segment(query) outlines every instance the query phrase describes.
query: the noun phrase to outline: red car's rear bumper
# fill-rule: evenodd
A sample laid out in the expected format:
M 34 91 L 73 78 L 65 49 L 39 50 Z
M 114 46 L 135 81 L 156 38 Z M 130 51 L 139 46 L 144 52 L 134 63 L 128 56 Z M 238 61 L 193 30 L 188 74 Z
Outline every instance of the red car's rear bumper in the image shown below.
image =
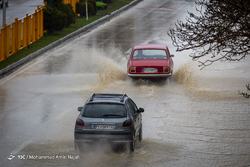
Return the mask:
M 169 77 L 173 74 L 172 73 L 164 74 L 135 74 L 137 73 L 134 74 L 128 73 L 128 76 L 134 78 L 164 78 Z

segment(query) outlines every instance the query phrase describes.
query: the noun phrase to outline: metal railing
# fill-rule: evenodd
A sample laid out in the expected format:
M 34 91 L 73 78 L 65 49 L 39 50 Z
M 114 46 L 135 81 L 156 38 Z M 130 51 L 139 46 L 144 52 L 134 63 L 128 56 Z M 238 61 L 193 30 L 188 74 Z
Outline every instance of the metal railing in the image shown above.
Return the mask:
M 27 48 L 31 43 L 36 42 L 39 38 L 43 37 L 44 30 L 43 25 L 43 6 L 39 5 L 33 14 L 29 15 L 27 13 L 25 17 L 21 19 L 15 18 L 14 22 L 8 25 L 5 24 L 3 28 L 0 29 L 0 62 L 7 59 L 7 58 L 21 49 L 26 47 Z
M 0 62 L 7 59 L 11 55 L 16 53 L 23 48 L 28 48 L 28 47 L 31 43 L 36 42 L 39 38 L 43 37 L 44 30 L 43 17 L 43 5 L 39 5 L 38 4 L 37 9 L 34 13 L 30 15 L 26 14 L 26 17 L 25 17 L 21 19 L 15 18 L 14 22 L 8 25 L 5 24 L 3 28 L 0 29 Z M 73 7 L 73 11 L 76 12 L 76 2 L 80 1 L 78 0 L 63 0 L 63 3 L 67 4 L 68 3 L 72 5 Z

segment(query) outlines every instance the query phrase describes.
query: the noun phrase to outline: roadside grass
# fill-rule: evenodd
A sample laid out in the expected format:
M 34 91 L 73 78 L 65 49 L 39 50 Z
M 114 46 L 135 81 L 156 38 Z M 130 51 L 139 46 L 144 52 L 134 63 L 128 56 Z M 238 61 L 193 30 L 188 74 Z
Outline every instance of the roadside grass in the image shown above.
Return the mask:
M 40 38 L 37 42 L 32 43 L 28 48 L 24 48 L 18 51 L 18 53 L 12 55 L 5 60 L 0 62 L 0 70 L 1 70 L 10 65 L 33 53 L 46 46 L 75 31 L 103 17 L 107 14 L 111 13 L 116 10 L 128 4 L 134 0 L 113 0 L 111 4 L 108 4 L 108 5 L 107 9 L 103 10 L 99 10 L 97 11 L 97 15 L 88 17 L 88 22 L 85 17 L 83 18 L 77 18 L 75 24 L 71 24 L 70 27 L 65 28 L 61 31 L 55 32 L 51 34 L 45 33 L 44 32 L 44 37 Z

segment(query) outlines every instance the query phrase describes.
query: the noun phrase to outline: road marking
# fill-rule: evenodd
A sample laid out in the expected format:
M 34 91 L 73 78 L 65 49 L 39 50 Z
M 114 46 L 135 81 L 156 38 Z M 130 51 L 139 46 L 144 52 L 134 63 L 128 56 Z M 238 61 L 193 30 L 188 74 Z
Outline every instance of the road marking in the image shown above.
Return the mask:
M 14 149 L 11 153 L 14 155 L 18 153 L 20 151 L 25 147 L 31 143 L 33 141 L 31 140 L 27 140 L 24 142 L 19 146 Z
M 65 110 L 61 113 L 54 119 L 59 120 L 71 111 L 71 108 L 69 108 Z

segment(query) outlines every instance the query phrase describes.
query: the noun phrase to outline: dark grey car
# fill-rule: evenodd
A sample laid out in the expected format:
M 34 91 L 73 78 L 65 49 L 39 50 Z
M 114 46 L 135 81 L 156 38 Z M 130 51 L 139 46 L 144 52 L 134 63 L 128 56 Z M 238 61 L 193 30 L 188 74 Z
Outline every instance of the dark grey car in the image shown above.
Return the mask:
M 125 94 L 93 94 L 87 101 L 83 107 L 79 107 L 78 109 L 80 113 L 76 120 L 74 136 L 75 140 L 74 141 L 76 150 L 80 150 L 84 149 L 83 145 L 90 143 L 100 142 L 111 143 L 112 145 L 123 144 L 128 144 L 131 151 L 134 151 L 135 146 L 135 142 L 138 137 L 140 142 L 142 139 L 142 112 L 144 112 L 143 108 L 138 109 L 136 105 L 131 98 L 130 98 Z

